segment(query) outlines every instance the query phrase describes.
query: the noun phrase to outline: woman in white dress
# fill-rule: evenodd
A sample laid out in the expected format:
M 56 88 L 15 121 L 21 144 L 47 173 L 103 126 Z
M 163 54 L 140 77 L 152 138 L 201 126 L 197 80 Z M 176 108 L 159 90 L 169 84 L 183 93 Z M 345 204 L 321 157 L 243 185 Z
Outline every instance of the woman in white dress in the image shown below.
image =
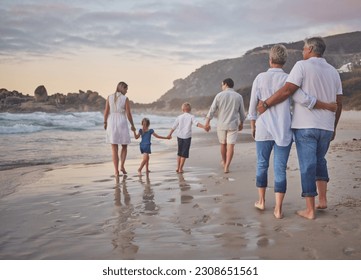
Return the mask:
M 112 150 L 112 157 L 115 170 L 115 176 L 118 177 L 120 171 L 124 174 L 128 174 L 127 173 L 124 166 L 127 154 L 127 145 L 130 144 L 130 136 L 127 119 L 128 119 L 131 125 L 131 130 L 136 131 L 133 120 L 130 108 L 129 99 L 125 96 L 128 89 L 128 85 L 124 82 L 120 82 L 117 86 L 115 93 L 110 95 L 107 99 L 104 114 L 104 128 L 106 131 L 106 142 L 111 144 Z M 118 145 L 122 146 L 121 150 L 118 157 Z M 119 168 L 119 157 L 120 159 L 120 170 Z

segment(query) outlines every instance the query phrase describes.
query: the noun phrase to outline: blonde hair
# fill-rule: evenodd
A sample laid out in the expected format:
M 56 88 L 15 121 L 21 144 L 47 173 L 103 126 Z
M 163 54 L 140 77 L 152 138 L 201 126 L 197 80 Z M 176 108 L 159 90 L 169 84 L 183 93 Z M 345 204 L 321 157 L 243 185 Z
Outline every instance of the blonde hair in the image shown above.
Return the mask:
M 187 112 L 190 112 L 191 110 L 191 104 L 188 102 L 186 102 L 182 104 L 182 111 L 183 109 Z
M 118 97 L 117 92 L 120 92 L 121 87 L 129 88 L 128 87 L 128 86 L 125 82 L 121 81 L 122 82 L 119 82 L 116 88 L 115 96 L 114 99 L 114 103 L 116 104 Z
M 276 64 L 283 65 L 285 64 L 288 56 L 287 50 L 285 46 L 281 44 L 275 44 L 271 49 L 269 53 L 269 57 L 272 63 Z

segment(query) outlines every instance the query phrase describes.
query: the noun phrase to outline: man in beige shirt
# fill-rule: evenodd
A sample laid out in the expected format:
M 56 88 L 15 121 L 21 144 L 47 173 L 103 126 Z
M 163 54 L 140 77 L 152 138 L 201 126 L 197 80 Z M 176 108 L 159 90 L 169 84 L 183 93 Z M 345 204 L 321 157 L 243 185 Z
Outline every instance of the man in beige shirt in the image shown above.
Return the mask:
M 225 173 L 229 173 L 229 167 L 233 157 L 234 151 L 234 146 L 238 137 L 238 131 L 243 130 L 243 123 L 246 117 L 243 100 L 242 96 L 233 89 L 234 83 L 232 79 L 228 78 L 221 83 L 222 91 L 216 95 L 211 106 L 206 118 L 205 127 L 210 128 L 210 122 L 216 112 L 218 113 L 217 120 L 217 134 L 221 147 L 222 164 L 224 168 Z

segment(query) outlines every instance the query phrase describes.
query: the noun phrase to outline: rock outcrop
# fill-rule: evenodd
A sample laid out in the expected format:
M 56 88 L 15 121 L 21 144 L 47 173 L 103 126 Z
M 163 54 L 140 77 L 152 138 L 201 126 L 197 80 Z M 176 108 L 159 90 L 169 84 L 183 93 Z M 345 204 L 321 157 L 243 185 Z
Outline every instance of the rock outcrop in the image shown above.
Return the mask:
M 35 89 L 34 96 L 35 102 L 46 102 L 48 99 L 48 94 L 46 89 L 44 85 L 40 85 Z
M 90 91 L 79 91 L 79 93 L 69 93 L 65 95 L 61 93 L 57 93 L 49 96 L 45 87 L 42 85 L 37 87 L 34 93 L 34 96 L 24 95 L 16 91 L 9 91 L 6 89 L 0 89 L 0 112 L 23 113 L 28 113 L 37 111 L 46 112 L 77 112 L 100 111 L 104 110 L 106 100 L 96 92 Z

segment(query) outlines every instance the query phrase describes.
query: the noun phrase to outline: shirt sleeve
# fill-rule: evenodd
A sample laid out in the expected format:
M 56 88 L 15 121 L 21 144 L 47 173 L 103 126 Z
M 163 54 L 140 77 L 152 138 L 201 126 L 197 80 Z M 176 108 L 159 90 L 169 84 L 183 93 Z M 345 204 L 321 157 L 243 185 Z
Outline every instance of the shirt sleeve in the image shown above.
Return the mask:
M 316 97 L 309 95 L 299 88 L 292 96 L 293 101 L 309 109 L 313 109 L 317 101 Z
M 213 101 L 209 111 L 207 115 L 207 118 L 212 119 L 213 119 L 214 115 L 218 108 L 218 94 L 217 94 Z
M 240 119 L 242 123 L 243 123 L 246 118 L 245 110 L 244 105 L 243 98 L 240 94 L 240 98 L 241 100 L 239 114 L 240 112 Z
M 300 87 L 302 86 L 303 76 L 303 68 L 301 62 L 303 61 L 298 61 L 294 66 L 291 71 L 287 78 L 286 82 L 288 82 Z
M 197 126 L 199 122 L 195 119 L 194 115 L 191 116 L 192 124 L 196 126 Z
M 174 130 L 178 127 L 179 123 L 179 117 L 177 117 L 173 124 L 172 129 Z
M 257 106 L 258 102 L 257 85 L 257 76 L 256 78 L 253 82 L 251 91 L 251 95 L 249 108 L 248 113 L 248 119 L 251 120 L 256 120 L 257 118 Z
M 337 87 L 336 95 L 343 95 L 342 84 L 340 76 L 338 72 L 337 73 L 337 78 L 336 76 L 337 82 L 336 88 Z

